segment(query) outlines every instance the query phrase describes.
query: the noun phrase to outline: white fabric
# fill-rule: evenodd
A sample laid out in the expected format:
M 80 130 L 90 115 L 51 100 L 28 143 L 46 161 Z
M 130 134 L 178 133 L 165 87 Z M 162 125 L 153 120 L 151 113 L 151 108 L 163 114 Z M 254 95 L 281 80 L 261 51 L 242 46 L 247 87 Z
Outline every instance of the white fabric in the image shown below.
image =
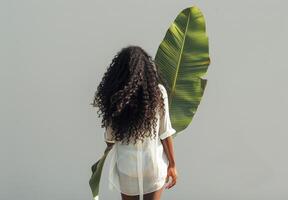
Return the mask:
M 160 118 L 159 112 L 156 113 L 157 119 L 157 125 L 156 138 L 145 137 L 143 145 L 139 140 L 134 146 L 134 138 L 130 140 L 133 143 L 127 144 L 121 144 L 120 142 L 113 140 L 112 131 L 111 127 L 107 127 L 104 135 L 105 141 L 115 143 L 109 153 L 111 158 L 109 169 L 109 189 L 113 191 L 113 188 L 122 193 L 129 195 L 140 195 L 140 200 L 143 200 L 143 194 L 149 193 L 158 190 L 164 186 L 167 173 L 167 169 L 169 161 L 164 151 L 161 141 L 177 132 L 172 128 L 169 113 L 169 108 L 167 91 L 163 85 L 159 83 L 159 87 L 164 97 L 164 106 L 166 111 L 164 116 Z

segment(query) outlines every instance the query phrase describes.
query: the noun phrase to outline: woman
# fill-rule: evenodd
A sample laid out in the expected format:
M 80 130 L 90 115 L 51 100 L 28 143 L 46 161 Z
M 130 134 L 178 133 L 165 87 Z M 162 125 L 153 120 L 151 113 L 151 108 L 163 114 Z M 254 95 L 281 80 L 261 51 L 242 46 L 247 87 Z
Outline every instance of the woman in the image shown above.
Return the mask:
M 101 126 L 106 128 L 104 136 L 107 144 L 111 149 L 109 153 L 111 157 L 109 172 L 109 189 L 116 188 L 121 194 L 122 200 L 134 200 L 138 199 L 153 200 L 159 200 L 164 187 L 168 189 L 176 185 L 177 173 L 175 162 L 172 135 L 177 131 L 171 127 L 169 112 L 168 95 L 157 66 L 150 56 L 140 46 L 129 46 L 120 50 L 113 59 L 96 91 L 93 103 L 94 107 L 99 107 L 100 113 L 103 117 Z M 169 183 L 169 177 L 171 177 L 171 181 Z

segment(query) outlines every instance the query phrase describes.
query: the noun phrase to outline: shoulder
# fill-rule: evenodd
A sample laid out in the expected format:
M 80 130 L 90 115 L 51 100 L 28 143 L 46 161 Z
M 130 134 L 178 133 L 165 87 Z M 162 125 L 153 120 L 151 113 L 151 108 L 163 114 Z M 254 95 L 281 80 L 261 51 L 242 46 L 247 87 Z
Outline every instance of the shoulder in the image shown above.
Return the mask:
M 163 97 L 167 97 L 167 91 L 163 84 L 159 83 L 158 86 L 161 91 L 163 95 Z

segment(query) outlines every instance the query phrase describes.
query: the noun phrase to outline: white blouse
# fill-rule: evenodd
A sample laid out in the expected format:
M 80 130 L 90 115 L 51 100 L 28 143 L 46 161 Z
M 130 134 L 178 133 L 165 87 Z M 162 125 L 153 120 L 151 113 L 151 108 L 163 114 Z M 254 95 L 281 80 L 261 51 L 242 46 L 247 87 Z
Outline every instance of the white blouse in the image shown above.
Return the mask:
M 145 138 L 143 144 L 139 141 L 135 144 L 131 143 L 127 145 L 114 140 L 112 136 L 113 132 L 108 125 L 104 134 L 105 141 L 115 143 L 109 153 L 111 157 L 109 171 L 109 189 L 112 190 L 113 188 L 122 193 L 129 195 L 140 195 L 140 200 L 143 200 L 143 194 L 149 193 L 157 190 L 163 187 L 166 182 L 167 169 L 169 161 L 164 151 L 161 141 L 177 132 L 173 127 L 172 129 L 169 113 L 169 108 L 167 91 L 162 84 L 158 84 L 164 98 L 164 106 L 166 111 L 164 116 L 160 118 L 159 112 L 156 113 L 157 117 L 157 124 L 156 139 L 147 137 Z

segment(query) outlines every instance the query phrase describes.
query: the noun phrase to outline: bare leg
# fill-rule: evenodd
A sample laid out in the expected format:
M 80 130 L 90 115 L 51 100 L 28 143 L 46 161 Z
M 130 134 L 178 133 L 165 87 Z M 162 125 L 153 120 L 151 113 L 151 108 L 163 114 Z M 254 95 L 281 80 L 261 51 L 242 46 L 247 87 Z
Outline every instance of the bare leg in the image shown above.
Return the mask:
M 162 192 L 163 192 L 164 188 L 164 185 L 163 187 L 156 191 L 150 193 L 144 194 L 144 200 L 160 200 Z M 132 196 L 121 193 L 122 200 L 139 200 L 139 195 L 136 195 Z
M 162 193 L 165 187 L 163 185 L 163 187 L 156 191 L 150 193 L 144 194 L 144 200 L 160 200 L 161 196 Z
M 122 200 L 139 200 L 139 195 L 132 196 L 121 193 Z

